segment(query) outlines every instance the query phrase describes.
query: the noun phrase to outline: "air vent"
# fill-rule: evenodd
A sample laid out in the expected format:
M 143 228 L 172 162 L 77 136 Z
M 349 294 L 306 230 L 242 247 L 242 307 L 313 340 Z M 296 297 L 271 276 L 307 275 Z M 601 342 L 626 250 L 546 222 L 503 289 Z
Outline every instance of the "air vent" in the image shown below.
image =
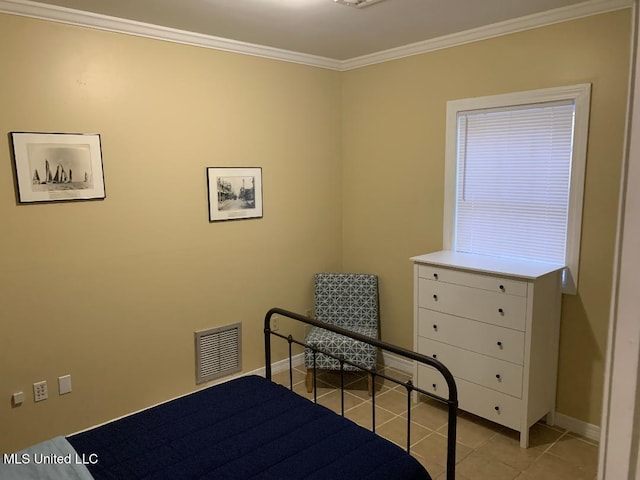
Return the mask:
M 383 0 L 334 0 L 334 2 L 344 5 L 350 6 L 356 8 L 363 8 L 382 1 Z
M 236 324 L 228 325 L 195 332 L 196 364 L 196 383 L 199 384 L 227 375 L 241 371 L 242 367 L 241 344 L 241 322 Z

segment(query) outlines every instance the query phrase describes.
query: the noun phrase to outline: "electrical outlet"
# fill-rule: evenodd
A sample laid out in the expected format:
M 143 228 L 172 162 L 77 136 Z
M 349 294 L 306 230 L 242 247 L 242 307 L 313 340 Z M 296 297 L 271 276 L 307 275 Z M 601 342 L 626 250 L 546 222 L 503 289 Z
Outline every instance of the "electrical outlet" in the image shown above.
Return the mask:
M 34 401 L 37 402 L 48 399 L 48 395 L 47 382 L 45 381 L 41 381 L 33 384 L 34 396 Z
M 273 315 L 271 318 L 271 330 L 274 331 L 278 331 L 279 327 L 279 323 L 280 317 L 279 315 Z

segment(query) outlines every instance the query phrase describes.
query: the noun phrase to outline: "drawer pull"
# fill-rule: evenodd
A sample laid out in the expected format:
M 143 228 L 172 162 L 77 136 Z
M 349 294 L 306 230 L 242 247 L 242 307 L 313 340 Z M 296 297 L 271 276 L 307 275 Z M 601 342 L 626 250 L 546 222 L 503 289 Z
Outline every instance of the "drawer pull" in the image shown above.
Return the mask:
M 496 376 L 496 379 L 500 381 L 501 379 L 501 375 L 499 374 L 494 375 Z
M 494 408 L 496 412 L 500 412 L 500 408 L 499 406 L 495 406 Z
M 437 331 L 438 327 L 437 324 L 433 324 L 433 329 Z
M 436 383 L 432 384 L 432 386 L 434 390 L 437 389 L 437 385 L 435 384 Z
M 503 292 L 505 292 L 505 288 L 504 285 L 499 285 L 499 290 Z
M 438 275 L 437 273 L 433 273 L 433 276 L 435 280 L 438 280 Z
M 436 302 L 438 299 L 438 298 L 437 294 L 435 294 L 434 293 L 433 298 Z
M 503 308 L 499 308 L 498 311 L 500 315 L 504 315 L 504 311 Z
M 497 341 L 497 346 L 501 348 L 502 350 L 503 345 L 501 341 Z
M 437 354 L 433 354 L 432 357 L 435 359 L 437 359 Z

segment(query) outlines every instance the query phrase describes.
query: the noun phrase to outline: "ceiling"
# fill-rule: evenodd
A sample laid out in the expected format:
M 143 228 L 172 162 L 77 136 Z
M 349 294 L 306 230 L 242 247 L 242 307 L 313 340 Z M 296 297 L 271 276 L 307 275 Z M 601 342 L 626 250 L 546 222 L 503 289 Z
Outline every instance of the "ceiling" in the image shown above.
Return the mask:
M 604 0 L 474 0 L 385 0 L 360 9 L 336 3 L 331 0 L 40 0 L 39 4 L 46 4 L 200 34 L 342 61 L 474 29 L 480 27 L 583 3 L 603 3 Z M 15 3 L 34 3 L 23 0 L 8 0 Z

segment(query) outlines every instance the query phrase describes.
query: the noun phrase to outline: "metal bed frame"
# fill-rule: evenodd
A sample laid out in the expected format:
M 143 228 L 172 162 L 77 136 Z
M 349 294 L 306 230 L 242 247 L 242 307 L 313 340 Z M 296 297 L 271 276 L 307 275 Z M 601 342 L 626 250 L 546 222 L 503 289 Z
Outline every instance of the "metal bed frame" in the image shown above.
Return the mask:
M 453 376 L 446 366 L 437 360 L 397 346 L 338 327 L 280 308 L 272 308 L 266 313 L 264 321 L 265 357 L 265 375 L 267 379 L 272 380 L 271 361 L 271 336 L 278 337 L 287 341 L 289 348 L 289 372 L 290 388 L 293 392 L 292 344 L 312 349 L 314 359 L 317 352 L 327 355 L 339 361 L 340 365 L 341 391 L 341 413 L 344 418 L 344 365 L 347 364 L 366 372 L 371 375 L 373 388 L 371 393 L 372 407 L 372 430 L 375 434 L 375 379 L 379 377 L 405 387 L 407 391 L 407 442 L 406 451 L 410 454 L 411 410 L 411 404 L 414 391 L 446 404 L 448 408 L 448 422 L 446 476 L 447 480 L 455 480 L 455 466 L 457 411 L 458 406 L 457 389 Z M 373 369 L 368 369 L 294 339 L 291 335 L 285 336 L 276 332 L 271 329 L 271 319 L 273 315 L 278 315 L 310 325 L 322 328 L 371 345 L 399 356 L 435 368 L 443 376 L 448 385 L 449 397 L 445 398 L 426 391 L 415 386 L 411 380 L 403 381 L 386 375 Z M 317 374 L 314 360 L 313 376 L 314 394 L 314 402 L 317 402 Z

